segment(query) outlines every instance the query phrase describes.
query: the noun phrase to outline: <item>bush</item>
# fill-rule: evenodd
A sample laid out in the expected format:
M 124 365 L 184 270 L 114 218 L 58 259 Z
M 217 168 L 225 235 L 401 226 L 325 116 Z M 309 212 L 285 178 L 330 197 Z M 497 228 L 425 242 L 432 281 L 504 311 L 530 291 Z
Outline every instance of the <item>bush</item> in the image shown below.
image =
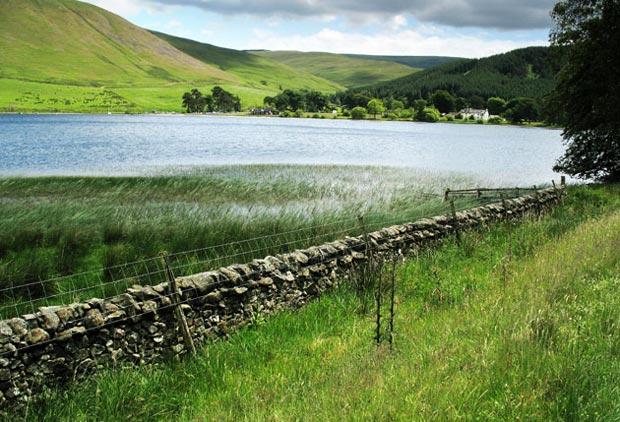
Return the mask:
M 314 113 L 312 116 L 312 118 L 317 119 L 323 117 L 317 113 Z
M 416 115 L 416 120 L 424 122 L 431 122 L 433 123 L 439 121 L 441 117 L 439 112 L 436 108 L 432 107 L 426 107 L 418 112 Z
M 286 111 L 283 111 L 279 113 L 279 117 L 283 117 L 284 118 L 289 117 L 291 116 L 290 112 Z
M 496 116 L 489 118 L 488 121 L 489 124 L 502 124 L 504 121 L 501 117 L 497 116 Z
M 405 119 L 410 119 L 413 117 L 413 113 L 412 109 L 404 109 L 400 111 L 400 118 Z
M 463 116 L 464 118 L 463 114 L 459 113 L 457 113 L 455 117 L 455 119 L 459 120 L 463 120 Z
M 482 119 L 477 119 L 477 124 L 484 124 L 484 120 Z
M 362 120 L 366 118 L 367 112 L 366 108 L 360 106 L 353 108 L 351 111 L 351 118 L 354 120 Z
M 301 109 L 297 109 L 294 114 L 295 117 L 299 118 L 304 117 L 304 111 Z
M 351 116 L 351 112 L 347 109 L 346 109 L 342 111 L 342 116 L 346 117 L 350 117 Z
M 392 121 L 397 120 L 399 116 L 396 113 L 392 112 L 388 112 L 386 116 L 387 118 L 388 119 Z
M 455 120 L 454 116 L 450 114 L 447 114 L 445 117 L 446 121 L 450 121 L 451 122 Z

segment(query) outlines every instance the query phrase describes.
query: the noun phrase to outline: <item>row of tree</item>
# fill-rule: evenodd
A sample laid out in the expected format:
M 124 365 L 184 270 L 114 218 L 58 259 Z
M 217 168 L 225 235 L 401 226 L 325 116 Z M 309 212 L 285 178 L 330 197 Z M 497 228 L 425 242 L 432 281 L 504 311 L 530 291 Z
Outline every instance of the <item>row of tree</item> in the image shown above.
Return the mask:
M 203 95 L 199 90 L 195 88 L 190 91 L 183 94 L 182 99 L 182 106 L 186 109 L 187 113 L 216 112 L 236 112 L 241 111 L 241 102 L 238 96 L 234 95 L 218 86 L 215 86 L 211 91 L 211 95 Z
M 268 96 L 264 98 L 264 104 L 269 107 L 282 111 L 288 110 L 293 111 L 301 110 L 305 112 L 321 112 L 326 110 L 329 106 L 330 98 L 321 92 L 310 90 L 303 90 L 295 91 L 287 89 L 275 96 Z

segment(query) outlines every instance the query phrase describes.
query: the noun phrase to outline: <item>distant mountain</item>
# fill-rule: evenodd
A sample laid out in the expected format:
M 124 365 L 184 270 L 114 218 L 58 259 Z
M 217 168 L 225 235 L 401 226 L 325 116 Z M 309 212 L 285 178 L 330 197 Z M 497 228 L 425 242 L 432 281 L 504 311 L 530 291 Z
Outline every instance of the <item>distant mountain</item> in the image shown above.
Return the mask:
M 546 47 L 529 47 L 481 59 L 462 59 L 391 81 L 352 90 L 350 92 L 363 92 L 371 96 L 383 98 L 391 97 L 408 99 L 427 98 L 438 90 L 446 90 L 458 97 L 470 98 L 476 96 L 486 99 L 494 96 L 509 99 L 520 97 L 541 98 L 555 86 L 554 76 L 558 68 L 550 58 L 550 49 Z
M 292 68 L 324 78 L 349 88 L 362 86 L 390 80 L 408 75 L 419 70 L 408 65 L 399 63 L 393 60 L 382 60 L 374 58 L 350 55 L 315 52 L 279 51 L 253 50 L 252 54 L 273 60 L 284 64 Z

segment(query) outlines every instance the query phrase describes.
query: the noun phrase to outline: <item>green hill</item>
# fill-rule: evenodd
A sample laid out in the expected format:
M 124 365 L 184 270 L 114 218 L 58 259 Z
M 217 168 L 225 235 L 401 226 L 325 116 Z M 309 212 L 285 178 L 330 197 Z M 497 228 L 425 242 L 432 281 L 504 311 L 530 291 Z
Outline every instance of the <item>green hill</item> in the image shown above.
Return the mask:
M 98 7 L 73 0 L 1 0 L 0 8 L 0 111 L 32 112 L 141 112 L 146 110 L 181 111 L 181 95 L 195 86 L 205 93 L 217 84 L 241 97 L 244 107 L 262 104 L 263 97 L 276 94 L 282 89 L 313 89 L 329 93 L 345 87 L 247 53 L 224 49 L 172 37 L 158 36 Z
M 465 59 L 449 63 L 388 82 L 365 87 L 350 91 L 364 93 L 374 97 L 384 98 L 391 97 L 412 100 L 418 98 L 427 98 L 437 90 L 446 90 L 458 97 L 470 98 L 476 96 L 484 98 L 497 97 L 508 99 L 519 97 L 530 97 L 540 99 L 555 86 L 554 76 L 557 70 L 550 59 L 550 49 L 546 47 L 529 47 L 481 59 Z
M 111 13 L 92 5 L 71 0 L 3 0 L 0 4 L 0 48 L 2 52 L 0 77 L 38 82 L 91 86 L 111 85 L 116 86 L 136 86 L 185 81 L 224 82 L 236 80 L 233 76 L 184 54 L 145 30 L 134 25 Z
M 254 87 L 261 88 L 270 87 L 274 89 L 286 88 L 295 90 L 303 88 L 326 92 L 334 92 L 344 87 L 340 84 L 291 67 L 273 60 L 243 51 L 229 49 L 157 32 L 150 31 L 154 34 L 181 51 L 203 62 L 214 66 L 247 82 Z
M 250 53 L 279 62 L 291 67 L 335 82 L 348 88 L 352 88 L 396 79 L 420 70 L 406 65 L 392 61 L 363 58 L 346 55 L 317 52 L 276 51 L 255 50 Z
M 372 55 L 346 54 L 345 56 L 359 59 L 385 61 L 399 63 L 411 67 L 421 69 L 428 69 L 439 66 L 446 63 L 462 60 L 462 58 L 445 56 L 394 56 Z

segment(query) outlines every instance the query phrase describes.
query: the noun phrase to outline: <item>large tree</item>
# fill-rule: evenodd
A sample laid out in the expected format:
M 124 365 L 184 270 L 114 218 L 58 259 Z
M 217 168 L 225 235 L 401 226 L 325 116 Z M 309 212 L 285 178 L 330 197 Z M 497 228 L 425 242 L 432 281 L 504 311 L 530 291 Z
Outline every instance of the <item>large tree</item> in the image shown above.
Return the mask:
M 554 169 L 580 178 L 613 181 L 620 181 L 620 102 L 618 98 L 620 91 L 620 0 L 565 0 L 557 3 L 552 12 L 555 26 L 550 35 L 551 44 L 559 48 L 566 57 L 558 76 L 558 84 L 550 99 L 555 118 L 563 124 L 564 130 L 563 134 L 567 147 L 565 155 L 558 160 Z

